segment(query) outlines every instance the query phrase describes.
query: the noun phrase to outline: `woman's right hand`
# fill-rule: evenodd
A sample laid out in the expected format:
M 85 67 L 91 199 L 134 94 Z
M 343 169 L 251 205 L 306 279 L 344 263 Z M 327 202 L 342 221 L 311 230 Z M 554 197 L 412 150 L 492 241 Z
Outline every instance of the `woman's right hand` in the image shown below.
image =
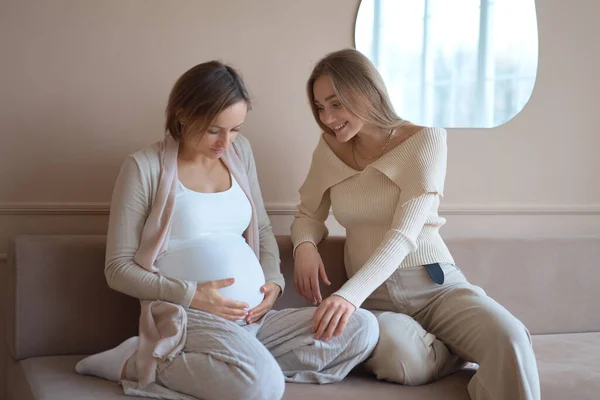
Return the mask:
M 322 299 L 319 284 L 319 276 L 326 285 L 331 285 L 326 274 L 322 259 L 316 247 L 310 242 L 304 242 L 297 247 L 295 253 L 294 284 L 298 293 L 315 305 L 321 303 Z
M 196 291 L 189 308 L 201 310 L 223 318 L 232 321 L 243 319 L 247 316 L 249 305 L 245 303 L 229 299 L 221 295 L 218 291 L 218 289 L 230 286 L 234 283 L 234 279 L 231 278 L 214 281 L 210 281 L 202 284 L 197 284 Z

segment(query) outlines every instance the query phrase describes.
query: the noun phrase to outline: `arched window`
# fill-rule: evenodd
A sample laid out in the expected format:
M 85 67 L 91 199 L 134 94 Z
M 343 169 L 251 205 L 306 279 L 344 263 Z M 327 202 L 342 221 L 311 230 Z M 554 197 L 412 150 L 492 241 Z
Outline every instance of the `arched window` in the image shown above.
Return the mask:
M 362 0 L 357 17 L 355 29 L 355 47 L 372 60 L 384 77 L 390 96 L 399 115 L 415 124 L 448 127 L 495 127 L 508 121 L 521 111 L 531 96 L 536 78 L 538 62 L 538 34 L 534 0 Z

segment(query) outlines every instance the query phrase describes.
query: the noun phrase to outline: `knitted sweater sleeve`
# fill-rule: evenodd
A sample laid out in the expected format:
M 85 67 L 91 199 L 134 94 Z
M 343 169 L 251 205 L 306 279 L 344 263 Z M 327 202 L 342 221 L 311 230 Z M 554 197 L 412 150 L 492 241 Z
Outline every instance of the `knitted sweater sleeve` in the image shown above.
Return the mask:
M 321 241 L 327 237 L 329 232 L 325 224 L 331 207 L 330 188 L 335 182 L 330 180 L 336 178 L 327 167 L 327 158 L 328 154 L 325 147 L 326 145 L 322 138 L 318 146 L 313 153 L 311 165 L 305 181 L 299 190 L 300 200 L 295 217 L 291 227 L 291 239 L 293 244 L 294 252 L 299 245 L 305 242 L 309 242 L 316 246 Z
M 157 172 L 160 166 L 145 162 L 142 167 L 131 155 L 124 161 L 114 187 L 111 204 L 107 240 L 105 271 L 105 275 L 108 285 L 113 289 L 142 300 L 161 300 L 189 307 L 196 289 L 196 283 L 168 277 L 147 270 L 136 263 L 134 257 L 140 245 L 142 231 L 150 209 L 152 195 L 150 174 L 154 168 Z
M 358 308 L 373 291 L 391 276 L 408 254 L 416 250 L 417 237 L 423 228 L 435 202 L 437 196 L 442 196 L 445 176 L 447 153 L 445 130 L 426 132 L 408 143 L 403 153 L 398 151 L 398 158 L 396 163 L 390 163 L 390 168 L 386 174 L 401 188 L 401 195 L 390 227 L 380 244 L 360 270 L 339 289 L 335 294 L 344 298 Z

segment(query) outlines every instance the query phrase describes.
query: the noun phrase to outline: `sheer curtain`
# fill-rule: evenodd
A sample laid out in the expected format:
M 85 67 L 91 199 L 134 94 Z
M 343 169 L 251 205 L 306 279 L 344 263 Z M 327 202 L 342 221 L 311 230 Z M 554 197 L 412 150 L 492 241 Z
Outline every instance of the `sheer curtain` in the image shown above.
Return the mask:
M 537 24 L 534 0 L 363 0 L 357 20 L 355 36 L 356 48 L 370 58 L 382 73 L 397 112 L 404 118 L 418 124 L 448 127 L 491 127 L 501 125 L 515 116 L 526 104 L 532 92 L 537 72 L 538 54 Z

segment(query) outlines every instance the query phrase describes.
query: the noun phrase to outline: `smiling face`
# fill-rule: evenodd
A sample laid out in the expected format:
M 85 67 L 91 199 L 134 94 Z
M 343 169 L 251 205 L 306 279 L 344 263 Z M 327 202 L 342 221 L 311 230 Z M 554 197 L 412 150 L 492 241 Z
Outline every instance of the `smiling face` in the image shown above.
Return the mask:
M 380 136 L 399 126 L 403 121 L 395 112 L 381 76 L 374 65 L 365 55 L 354 49 L 342 49 L 328 54 L 316 63 L 307 81 L 306 92 L 315 120 L 324 132 L 334 135 L 341 142 L 347 142 L 358 134 L 372 136 Z
M 204 156 L 210 159 L 219 159 L 229 148 L 237 136 L 239 132 L 247 114 L 247 103 L 243 100 L 221 111 L 214 120 L 209 124 L 207 129 L 203 132 L 193 132 L 193 123 L 189 131 L 185 130 L 183 141 L 187 147 Z
M 360 132 L 363 128 L 365 124 L 363 120 L 345 108 L 336 94 L 330 79 L 327 75 L 320 75 L 314 82 L 313 87 L 314 107 L 316 108 L 320 121 L 334 133 L 337 139 L 341 142 L 347 142 Z

